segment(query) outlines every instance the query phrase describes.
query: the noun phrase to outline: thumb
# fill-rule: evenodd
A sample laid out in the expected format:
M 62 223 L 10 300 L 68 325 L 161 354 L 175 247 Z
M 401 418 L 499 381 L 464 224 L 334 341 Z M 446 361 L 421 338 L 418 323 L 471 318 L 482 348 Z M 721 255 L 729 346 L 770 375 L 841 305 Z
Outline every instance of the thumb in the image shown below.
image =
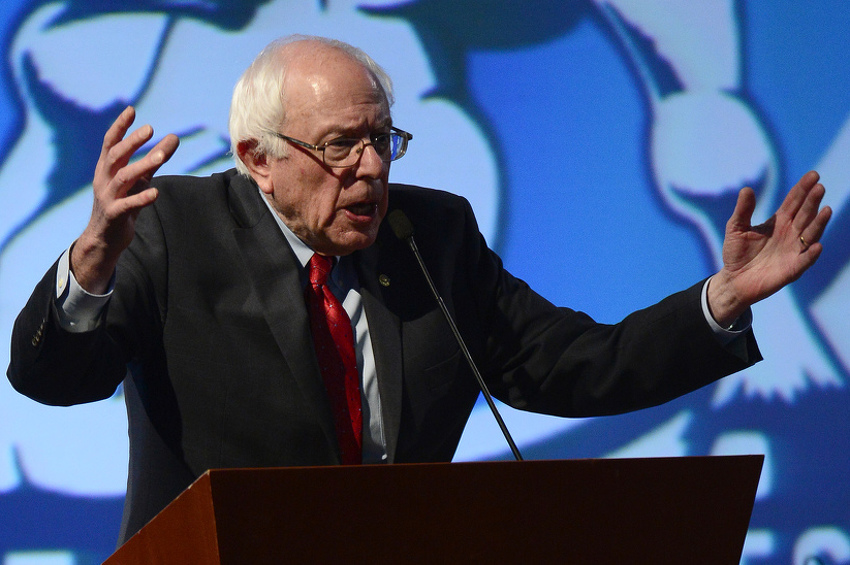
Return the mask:
M 752 217 L 756 207 L 756 196 L 754 190 L 749 187 L 744 187 L 739 192 L 735 208 L 727 224 L 726 229 L 727 233 L 734 231 L 748 231 L 751 227 Z

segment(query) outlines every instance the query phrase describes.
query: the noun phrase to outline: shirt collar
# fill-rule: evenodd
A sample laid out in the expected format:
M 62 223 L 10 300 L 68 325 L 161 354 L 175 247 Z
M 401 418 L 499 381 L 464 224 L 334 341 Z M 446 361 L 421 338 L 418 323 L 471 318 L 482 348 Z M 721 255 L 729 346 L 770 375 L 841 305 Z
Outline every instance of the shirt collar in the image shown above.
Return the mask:
M 261 198 L 268 208 L 297 258 L 299 264 L 302 268 L 302 279 L 307 280 L 306 268 L 315 251 L 298 237 L 294 233 L 284 222 L 262 191 L 258 189 L 260 193 Z M 345 276 L 350 272 L 349 261 L 344 260 L 347 258 L 334 257 L 334 267 L 331 273 L 331 279 L 333 283 L 341 287 L 345 285 L 351 285 L 350 281 L 346 282 L 350 277 Z

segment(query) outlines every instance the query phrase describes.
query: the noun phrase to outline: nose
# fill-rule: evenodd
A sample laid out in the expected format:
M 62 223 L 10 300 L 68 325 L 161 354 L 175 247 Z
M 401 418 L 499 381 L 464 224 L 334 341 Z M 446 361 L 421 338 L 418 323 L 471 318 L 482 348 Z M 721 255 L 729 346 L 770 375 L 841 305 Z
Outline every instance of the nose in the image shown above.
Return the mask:
M 370 142 L 364 143 L 360 151 L 359 158 L 357 164 L 357 172 L 358 176 L 378 178 L 383 174 L 383 170 L 385 163 L 381 158 L 373 144 Z

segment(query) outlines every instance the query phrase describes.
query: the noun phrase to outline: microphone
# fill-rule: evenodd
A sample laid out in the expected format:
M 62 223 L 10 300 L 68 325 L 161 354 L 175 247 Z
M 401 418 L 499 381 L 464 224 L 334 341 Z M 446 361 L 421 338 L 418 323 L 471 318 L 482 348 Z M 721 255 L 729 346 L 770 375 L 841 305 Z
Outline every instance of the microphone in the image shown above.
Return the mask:
M 523 459 L 494 402 L 492 395 L 458 329 L 456 324 L 437 289 L 423 260 L 413 237 L 414 228 L 410 220 L 402 210 L 396 209 L 389 214 L 388 219 L 390 226 L 397 238 L 408 243 L 433 294 L 453 334 L 465 357 L 470 368 L 474 374 L 480 389 L 514 456 L 515 460 L 522 461 Z

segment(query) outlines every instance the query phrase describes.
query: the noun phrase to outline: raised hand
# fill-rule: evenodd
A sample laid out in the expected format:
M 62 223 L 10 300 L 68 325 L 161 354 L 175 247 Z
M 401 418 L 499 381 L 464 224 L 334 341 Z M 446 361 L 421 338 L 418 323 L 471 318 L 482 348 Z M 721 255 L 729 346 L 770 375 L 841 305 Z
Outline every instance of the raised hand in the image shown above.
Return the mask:
M 126 135 L 135 118 L 135 109 L 129 106 L 120 115 L 105 134 L 101 153 L 95 171 L 93 183 L 94 199 L 92 214 L 87 226 L 72 248 L 71 257 L 71 268 L 78 283 L 89 292 L 99 294 L 105 292 L 120 255 L 133 239 L 136 219 L 141 209 L 153 203 L 157 197 L 157 190 L 149 187 L 149 182 L 158 169 L 173 155 L 179 144 L 178 138 L 171 133 L 157 143 L 144 157 L 132 162 L 133 155 L 153 137 L 152 126 L 145 125 Z
M 729 325 L 751 305 L 769 296 L 799 277 L 814 264 L 823 249 L 819 241 L 831 216 L 831 209 L 827 207 L 819 208 L 825 192 L 816 172 L 812 171 L 805 174 L 791 190 L 775 214 L 762 225 L 752 226 L 751 221 L 756 202 L 755 193 L 749 188 L 741 189 L 734 212 L 727 223 L 723 251 L 723 267 L 711 280 L 708 290 L 709 309 L 721 327 Z

